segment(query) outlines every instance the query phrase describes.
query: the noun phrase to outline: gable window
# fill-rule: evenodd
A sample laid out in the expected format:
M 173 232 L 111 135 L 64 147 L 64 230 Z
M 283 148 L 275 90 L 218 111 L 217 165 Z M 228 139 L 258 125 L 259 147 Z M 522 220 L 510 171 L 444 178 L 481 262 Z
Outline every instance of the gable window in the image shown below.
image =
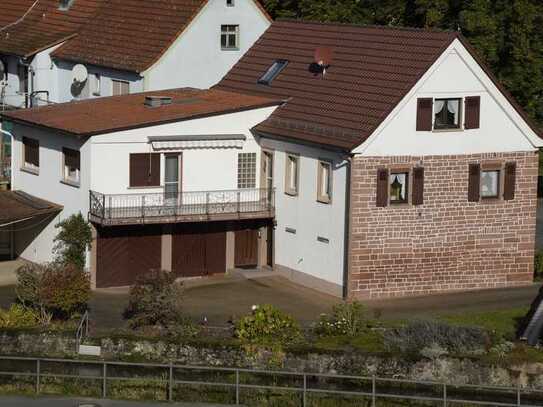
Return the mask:
M 391 204 L 408 203 L 409 191 L 409 172 L 391 172 L 389 178 L 389 195 Z
M 318 163 L 317 186 L 317 201 L 323 203 L 331 204 L 332 192 L 332 167 L 330 162 L 320 160 Z
M 259 84 L 270 85 L 272 81 L 276 78 L 287 65 L 288 61 L 283 59 L 279 59 L 274 61 L 274 62 L 268 69 L 260 78 L 258 81 Z
M 120 80 L 112 80 L 112 95 L 115 96 L 126 95 L 130 93 L 130 87 L 129 82 Z
M 238 189 L 256 188 L 256 153 L 238 153 Z
M 287 154 L 286 157 L 285 185 L 285 193 L 293 196 L 298 194 L 299 176 L 299 156 L 292 154 Z
M 435 99 L 434 104 L 434 129 L 438 130 L 445 129 L 457 129 L 461 127 L 461 123 L 460 119 L 461 113 L 461 99 L 457 98 L 452 99 Z
M 66 182 L 79 185 L 80 181 L 80 152 L 78 151 L 66 148 L 63 148 L 63 159 L 64 163 L 63 167 L 63 177 Z
M 239 36 L 240 34 L 239 25 L 221 25 L 221 49 L 226 50 L 235 50 L 239 49 Z
M 481 171 L 481 198 L 485 199 L 488 198 L 498 198 L 500 190 L 500 170 L 485 170 Z
M 39 156 L 39 141 L 34 139 L 26 138 L 28 137 L 23 137 L 23 167 L 28 170 L 35 172 L 39 170 L 40 163 Z
M 161 179 L 160 160 L 160 153 L 136 153 L 134 154 L 130 154 L 129 173 L 130 188 L 147 187 L 159 187 Z

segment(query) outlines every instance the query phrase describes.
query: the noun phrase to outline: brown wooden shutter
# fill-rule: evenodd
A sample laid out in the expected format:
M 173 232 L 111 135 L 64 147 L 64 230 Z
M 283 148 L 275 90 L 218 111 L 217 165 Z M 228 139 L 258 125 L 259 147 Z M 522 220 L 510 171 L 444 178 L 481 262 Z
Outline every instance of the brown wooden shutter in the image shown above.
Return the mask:
M 74 150 L 66 148 L 63 148 L 64 159 L 65 161 L 65 165 L 70 167 L 75 168 L 80 170 L 80 155 L 79 151 Z
M 513 200 L 515 196 L 516 172 L 516 162 L 509 162 L 505 164 L 504 190 L 504 200 Z
M 473 97 L 465 97 L 465 129 L 476 129 L 480 128 L 480 96 Z
M 33 165 L 39 168 L 39 142 L 40 141 L 24 137 L 23 136 L 24 152 L 24 156 L 25 162 Z
M 388 183 L 389 174 L 388 170 L 384 168 L 380 168 L 377 172 L 377 196 L 376 203 L 377 207 L 386 207 L 388 204 L 388 193 L 389 181 Z
M 416 131 L 432 131 L 432 121 L 433 99 L 431 98 L 419 98 L 417 106 L 417 124 Z
M 160 186 L 160 153 L 143 153 L 141 154 L 130 154 L 130 187 Z
M 481 169 L 480 164 L 469 164 L 469 174 L 468 197 L 468 202 L 478 202 L 480 199 L 480 175 Z
M 422 205 L 424 201 L 424 167 L 417 167 L 413 169 L 413 186 L 412 205 Z

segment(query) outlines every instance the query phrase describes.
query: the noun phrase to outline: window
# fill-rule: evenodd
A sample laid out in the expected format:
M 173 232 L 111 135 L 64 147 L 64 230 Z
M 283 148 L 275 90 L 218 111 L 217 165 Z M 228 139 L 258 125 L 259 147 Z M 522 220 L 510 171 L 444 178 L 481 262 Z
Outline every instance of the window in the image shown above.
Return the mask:
M 299 156 L 292 154 L 287 154 L 286 157 L 285 183 L 285 193 L 289 195 L 298 195 L 299 175 Z
M 7 61 L 4 60 L 0 58 L 0 81 L 6 80 L 7 82 L 8 78 L 8 66 Z
M 78 151 L 66 148 L 63 148 L 63 158 L 64 162 L 63 169 L 63 175 L 64 181 L 71 183 L 80 184 L 80 152 Z
M 238 153 L 238 189 L 256 188 L 256 153 Z
M 130 93 L 130 87 L 129 82 L 125 81 L 117 80 L 112 80 L 112 95 L 115 96 L 126 95 Z
M 19 87 L 19 93 L 24 94 L 26 94 L 28 90 L 27 88 L 28 80 L 28 71 L 27 67 L 21 64 L 20 63 L 17 67 L 18 71 Z
M 389 178 L 389 198 L 391 204 L 404 203 L 408 202 L 409 193 L 408 189 L 409 173 L 407 172 L 391 172 Z
M 500 182 L 500 170 L 481 170 L 481 196 L 483 199 L 488 198 L 499 198 Z
M 221 48 L 224 50 L 235 50 L 239 49 L 239 25 L 221 25 Z
M 332 170 L 331 163 L 326 161 L 318 161 L 317 194 L 317 200 L 322 203 L 330 203 L 332 195 Z
M 434 104 L 434 129 L 438 130 L 443 129 L 457 129 L 461 127 L 460 120 L 461 110 L 461 99 L 435 99 Z
M 270 85 L 273 80 L 280 74 L 283 69 L 287 66 L 288 62 L 287 60 L 282 59 L 280 60 L 276 60 L 271 66 L 258 81 L 259 84 Z
M 92 92 L 94 96 L 100 96 L 101 92 L 101 75 L 99 74 L 95 74 L 94 77 L 94 83 L 93 90 Z
M 32 171 L 37 172 L 39 169 L 39 141 L 34 139 L 23 137 L 23 167 Z
M 161 179 L 160 164 L 160 153 L 138 153 L 136 154 L 130 154 L 129 173 L 130 188 L 147 187 L 159 187 Z
M 234 0 L 226 0 L 226 3 L 227 7 L 234 7 L 235 5 L 235 4 Z

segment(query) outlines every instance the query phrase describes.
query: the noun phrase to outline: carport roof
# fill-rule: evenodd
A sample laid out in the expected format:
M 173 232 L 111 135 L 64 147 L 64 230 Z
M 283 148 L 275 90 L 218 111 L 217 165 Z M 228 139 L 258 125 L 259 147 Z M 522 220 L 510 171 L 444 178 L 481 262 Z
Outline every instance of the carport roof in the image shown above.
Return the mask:
M 21 221 L 38 216 L 55 213 L 61 211 L 64 207 L 38 198 L 21 191 L 0 191 L 0 228 L 12 223 Z

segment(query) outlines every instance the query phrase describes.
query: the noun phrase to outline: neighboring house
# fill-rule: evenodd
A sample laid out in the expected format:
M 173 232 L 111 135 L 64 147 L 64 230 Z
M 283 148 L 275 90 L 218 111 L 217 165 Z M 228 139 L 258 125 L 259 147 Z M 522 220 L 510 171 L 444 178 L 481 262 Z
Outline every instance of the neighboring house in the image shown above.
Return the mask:
M 173 90 L 87 101 L 3 114 L 13 127 L 14 187 L 65 207 L 58 219 L 80 211 L 87 214 L 97 231 L 89 264 L 98 286 L 129 285 L 139 273 L 158 266 L 184 276 L 212 274 L 237 266 L 271 265 L 289 278 L 322 291 L 350 298 L 379 298 L 530 284 L 533 278 L 538 150 L 543 145 L 539 131 L 481 62 L 460 33 L 380 27 L 284 21 L 274 23 L 216 87 L 209 91 Z M 48 260 L 55 225 L 49 223 L 16 239 L 16 252 L 34 261 Z
M 217 83 L 270 25 L 270 17 L 256 0 L 174 0 L 170 1 L 124 0 L 38 0 L 34 2 L 7 0 L 6 6 L 10 11 L 9 18 L 0 17 L 0 60 L 6 68 L 4 85 L 0 85 L 0 104 L 18 108 L 90 98 L 188 86 L 204 89 Z M 84 80 L 74 83 L 73 68 L 77 64 L 85 66 Z

